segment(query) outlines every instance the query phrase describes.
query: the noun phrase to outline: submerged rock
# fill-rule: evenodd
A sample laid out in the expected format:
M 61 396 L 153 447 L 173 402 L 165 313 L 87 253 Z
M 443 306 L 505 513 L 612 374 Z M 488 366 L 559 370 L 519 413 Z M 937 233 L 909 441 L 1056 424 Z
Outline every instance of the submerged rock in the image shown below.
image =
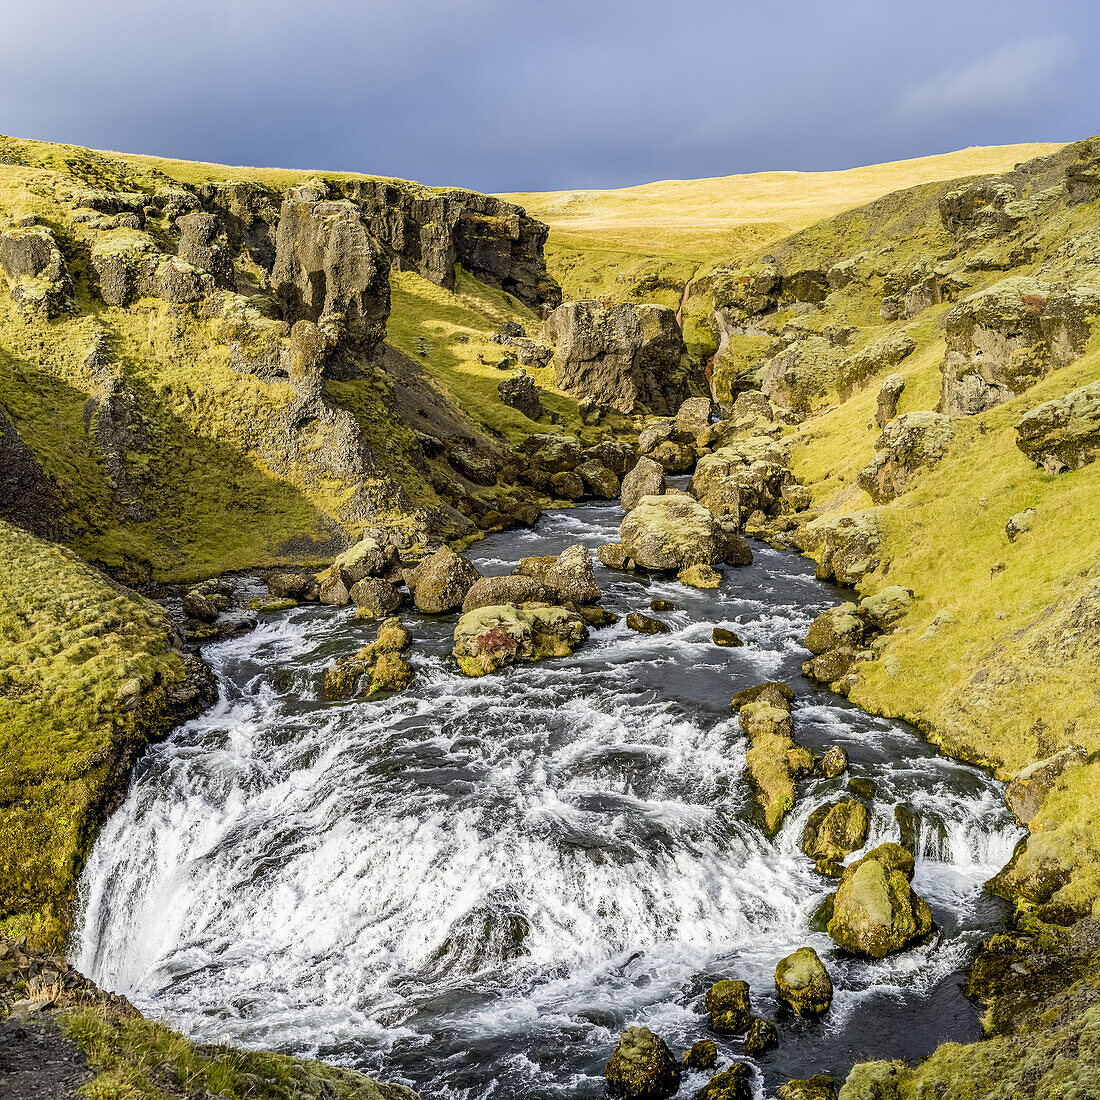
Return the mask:
M 708 565 L 693 565 L 679 572 L 677 578 L 680 582 L 688 586 L 700 589 L 715 589 L 719 587 L 721 582 L 721 574 Z
M 742 647 L 744 644 L 740 637 L 734 632 L 722 627 L 714 627 L 712 633 L 712 640 L 716 645 L 724 647 Z
M 778 998 L 791 1008 L 796 1015 L 806 1017 L 817 1017 L 827 1011 L 833 998 L 833 985 L 825 967 L 813 948 L 806 946 L 785 957 L 778 965 L 775 974 L 775 985 Z
M 567 656 L 588 638 L 588 628 L 580 616 L 564 608 L 539 604 L 507 605 L 486 606 L 463 614 L 455 627 L 453 653 L 464 675 L 475 677 L 494 672 L 507 665 L 517 662 Z
M 667 1045 L 647 1027 L 633 1026 L 622 1032 L 617 1046 L 605 1069 L 608 1092 L 625 1100 L 664 1100 L 675 1093 L 680 1083 L 680 1071 Z
M 914 869 L 913 854 L 897 844 L 887 843 L 876 848 L 844 870 L 833 903 L 833 914 L 828 926 L 829 934 L 839 946 L 854 954 L 878 958 L 900 951 L 924 938 L 932 931 L 933 923 L 928 904 L 913 891 L 910 884 Z
M 752 1070 L 747 1063 L 735 1062 L 727 1069 L 715 1075 L 703 1088 L 696 1092 L 694 1100 L 753 1100 L 754 1095 Z

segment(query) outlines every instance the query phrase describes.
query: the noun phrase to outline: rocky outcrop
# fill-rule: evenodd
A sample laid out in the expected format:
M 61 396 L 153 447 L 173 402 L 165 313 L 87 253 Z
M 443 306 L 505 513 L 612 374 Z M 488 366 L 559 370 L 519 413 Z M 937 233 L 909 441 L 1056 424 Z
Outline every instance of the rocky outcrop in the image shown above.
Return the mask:
M 1063 290 L 1034 277 L 1013 276 L 961 301 L 948 312 L 945 319 L 947 350 L 941 370 L 943 374 L 939 411 L 951 415 L 974 415 L 1013 398 L 1051 371 L 1062 367 L 1080 357 L 1090 334 L 1092 320 L 1100 311 L 1100 293 L 1088 286 Z
M 587 626 L 579 615 L 565 608 L 535 603 L 484 606 L 463 614 L 455 627 L 453 654 L 465 676 L 476 677 L 491 673 L 516 662 L 568 656 L 589 637 Z
M 712 565 L 724 561 L 730 553 L 731 540 L 710 511 L 687 496 L 644 496 L 624 519 L 620 527 L 620 542 L 626 556 L 644 568 L 659 571 L 678 571 L 690 565 L 701 564 Z
M 273 292 L 282 303 L 286 321 L 306 320 L 338 327 L 342 343 L 369 357 L 383 339 L 390 306 L 389 265 L 361 219 L 359 209 L 351 202 L 308 201 L 294 197 L 293 191 L 283 200 L 276 237 L 276 256 L 271 278 Z
M 515 409 L 532 421 L 537 421 L 545 414 L 538 391 L 533 379 L 523 370 L 498 383 L 498 394 L 503 404 Z
M 786 685 L 779 683 L 766 683 L 742 692 L 732 700 L 738 712 L 740 725 L 750 739 L 750 747 L 746 754 L 746 775 L 755 795 L 762 827 L 769 836 L 774 836 L 796 799 L 796 781 L 812 771 L 815 761 L 812 753 L 794 741 L 791 708 L 793 693 Z
M 919 472 L 936 466 L 946 453 L 954 435 L 949 417 L 939 413 L 922 411 L 906 413 L 888 422 L 875 445 L 877 454 L 858 476 L 858 483 L 878 505 L 887 503 L 908 490 Z
M 881 548 L 881 534 L 876 514 L 865 510 L 840 516 L 830 515 L 813 520 L 793 536 L 796 546 L 805 553 L 814 553 L 818 561 L 816 576 L 821 580 L 835 579 L 840 584 L 855 586 L 867 574 L 878 568 Z
M 367 536 L 338 555 L 330 567 L 316 576 L 317 596 L 322 603 L 339 607 L 346 606 L 352 599 L 351 593 L 357 584 L 367 578 L 374 578 L 392 582 L 401 576 L 396 548 L 390 544 Z M 292 574 L 286 583 L 276 581 L 277 590 L 268 585 L 273 596 L 280 593 L 301 599 L 309 590 L 304 581 L 295 582 Z M 299 589 L 303 595 L 294 595 Z
M 1067 470 L 1079 469 L 1093 461 L 1100 448 L 1100 382 L 1094 382 L 1057 399 L 1043 403 L 1026 413 L 1016 425 L 1017 446 L 1025 455 L 1052 475 Z
M 26 312 L 48 318 L 56 317 L 72 308 L 73 285 L 62 255 L 51 230 L 44 226 L 33 225 L 10 229 L 0 233 L 0 266 L 11 287 L 11 299 Z
M 680 1083 L 680 1070 L 666 1043 L 646 1027 L 634 1026 L 622 1032 L 617 1046 L 606 1066 L 605 1073 L 608 1091 L 622 1100 L 665 1100 L 676 1092 Z
M 1034 762 L 1018 772 L 1008 786 L 1005 793 L 1006 803 L 1020 824 L 1026 827 L 1036 817 L 1046 799 L 1067 767 L 1085 762 L 1089 756 L 1081 746 L 1073 745 L 1048 758 Z
M 217 286 L 233 289 L 235 281 L 232 255 L 220 221 L 215 215 L 203 212 L 194 212 L 177 218 L 176 225 L 180 232 L 180 241 L 177 253 L 180 260 L 202 271 L 209 273 Z
M 774 405 L 789 410 L 789 415 L 801 419 L 809 415 L 823 397 L 836 386 L 844 357 L 843 348 L 835 345 L 825 337 L 799 331 L 780 338 L 780 350 L 769 360 L 760 384 L 760 389 Z
M 837 891 L 832 897 L 832 913 L 827 930 L 837 945 L 853 954 L 877 958 L 901 951 L 929 935 L 933 926 L 931 913 L 926 902 L 913 891 L 910 885 L 914 870 L 913 855 L 900 845 L 889 843 L 879 846 L 844 870 Z
M 713 453 L 702 457 L 697 464 L 688 491 L 715 516 L 739 528 L 755 511 L 767 516 L 795 510 L 784 491 L 795 486 L 794 478 L 788 466 L 786 452 L 768 436 L 753 436 L 731 441 Z
M 853 392 L 867 385 L 871 378 L 883 371 L 897 366 L 915 350 L 917 344 L 908 333 L 903 331 L 886 335 L 862 350 L 845 359 L 841 365 L 838 380 L 838 389 L 841 400 L 847 400 Z
M 813 948 L 806 946 L 781 960 L 776 969 L 774 979 L 777 997 L 800 1017 L 818 1017 L 827 1011 L 833 998 L 833 986 L 826 968 Z
M 40 538 L 59 540 L 64 534 L 61 499 L 55 486 L 42 468 L 34 454 L 21 437 L 10 419 L 0 409 L 0 517 L 25 529 Z
M 683 384 L 679 366 L 685 347 L 672 309 L 653 305 L 610 304 L 592 299 L 564 303 L 552 313 L 543 326 L 543 337 L 555 346 L 554 361 L 557 384 L 566 392 L 579 398 L 592 398 L 603 408 L 629 414 L 639 402 L 658 414 L 672 414 L 683 400 Z
M 212 277 L 175 256 L 165 256 L 151 237 L 135 230 L 121 229 L 99 236 L 91 250 L 91 264 L 97 279 L 99 295 L 106 305 L 125 307 L 137 296 L 157 297 L 171 304 L 181 304 L 200 301 L 212 292 L 214 285 Z
M 898 403 L 905 386 L 905 378 L 900 374 L 892 374 L 885 379 L 880 389 L 877 400 L 875 419 L 879 428 L 884 428 L 897 414 Z

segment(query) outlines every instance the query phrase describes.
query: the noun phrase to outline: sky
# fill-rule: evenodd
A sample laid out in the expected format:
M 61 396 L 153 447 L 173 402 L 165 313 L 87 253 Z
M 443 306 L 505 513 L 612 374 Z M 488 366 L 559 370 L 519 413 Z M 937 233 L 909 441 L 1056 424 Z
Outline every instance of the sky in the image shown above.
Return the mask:
M 1100 0 L 812 0 L 663 0 L 183 0 L 0 0 L 0 134 L 230 164 L 364 172 L 495 192 L 616 187 L 651 181 L 781 169 L 828 170 L 937 153 L 973 145 L 1074 140 L 1100 131 Z

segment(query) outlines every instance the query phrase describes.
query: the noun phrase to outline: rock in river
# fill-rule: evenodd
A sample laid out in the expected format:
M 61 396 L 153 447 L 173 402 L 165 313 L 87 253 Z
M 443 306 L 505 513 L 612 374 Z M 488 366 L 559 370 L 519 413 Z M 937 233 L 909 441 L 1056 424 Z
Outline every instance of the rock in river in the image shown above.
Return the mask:
M 799 1016 L 808 1017 L 819 1016 L 828 1010 L 833 996 L 833 987 L 827 971 L 814 949 L 808 946 L 799 949 L 782 960 L 776 968 L 775 981 L 777 996 Z
M 647 1027 L 633 1026 L 622 1032 L 617 1046 L 605 1069 L 608 1092 L 625 1100 L 664 1100 L 675 1093 L 680 1083 L 680 1071 L 667 1045 Z
M 455 627 L 453 653 L 463 673 L 472 677 L 484 675 L 516 662 L 566 656 L 589 637 L 587 626 L 580 616 L 564 608 L 537 604 L 486 606 L 463 614 Z
M 620 525 L 620 541 L 627 556 L 644 568 L 662 571 L 682 570 L 687 566 L 701 564 L 711 566 L 724 560 L 729 548 L 727 535 L 711 512 L 687 496 L 644 496 Z

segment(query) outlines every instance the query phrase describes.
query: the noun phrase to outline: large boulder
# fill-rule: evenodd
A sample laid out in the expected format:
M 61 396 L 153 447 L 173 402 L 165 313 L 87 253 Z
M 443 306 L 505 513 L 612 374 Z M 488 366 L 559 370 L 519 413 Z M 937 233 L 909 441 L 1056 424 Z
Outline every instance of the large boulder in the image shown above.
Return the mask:
M 840 947 L 853 954 L 874 958 L 881 958 L 900 951 L 928 936 L 934 926 L 928 904 L 911 887 L 914 865 L 913 854 L 898 844 L 886 843 L 876 848 L 844 870 L 837 891 L 832 897 L 832 916 L 828 924 L 828 933 Z
M 870 813 L 863 803 L 854 799 L 843 799 L 836 802 L 826 803 L 816 808 L 811 814 L 804 828 L 801 843 L 802 850 L 813 860 L 840 860 L 864 845 L 868 837 L 870 822 Z
M 532 421 L 538 421 L 544 412 L 538 390 L 533 379 L 524 370 L 498 383 L 498 394 L 503 404 L 515 409 Z
M 858 483 L 877 504 L 887 503 L 907 491 L 920 471 L 935 467 L 946 453 L 954 434 L 950 417 L 934 412 L 920 411 L 903 414 L 887 423 L 875 445 L 876 453 L 873 459 L 859 474 Z
M 593 399 L 602 407 L 629 414 L 639 402 L 658 414 L 673 413 L 683 395 L 679 378 L 680 360 L 685 348 L 673 311 L 663 306 L 612 304 L 591 299 L 564 303 L 552 313 L 543 326 L 543 337 L 555 345 L 554 361 L 557 385 L 575 397 Z
M 550 594 L 545 584 L 532 576 L 509 575 L 498 577 L 484 577 L 474 582 L 467 592 L 462 605 L 462 612 L 470 612 L 482 607 L 505 604 L 520 604 L 530 602 L 549 602 Z
M 818 560 L 817 577 L 823 580 L 834 579 L 841 584 L 856 586 L 865 574 L 872 572 L 879 566 L 882 538 L 877 517 L 873 511 L 862 511 L 839 516 L 827 515 L 814 520 L 794 536 L 794 541 L 801 551 L 815 554 Z
M 613 471 L 595 459 L 588 459 L 580 464 L 575 472 L 581 479 L 587 492 L 597 499 L 610 500 L 618 498 L 621 492 L 621 484 L 619 479 Z
M 782 960 L 777 966 L 774 979 L 778 998 L 792 1009 L 795 1014 L 804 1017 L 817 1017 L 827 1011 L 833 998 L 833 986 L 825 966 L 813 948 L 808 946 L 799 949 Z
M 875 420 L 879 428 L 884 428 L 897 414 L 898 402 L 906 384 L 904 376 L 900 374 L 891 374 L 883 382 L 877 398 Z
M 490 673 L 515 662 L 567 656 L 588 638 L 588 630 L 584 621 L 578 614 L 561 607 L 533 604 L 514 605 L 507 604 L 485 606 L 463 614 L 455 627 L 453 653 L 464 675 L 475 677 Z
M 625 1100 L 664 1100 L 675 1093 L 680 1083 L 680 1070 L 668 1046 L 647 1027 L 635 1026 L 622 1031 L 618 1044 L 605 1070 L 608 1092 Z
M 1061 290 L 1034 277 L 1012 276 L 957 303 L 945 316 L 947 351 L 943 362 L 939 411 L 953 416 L 978 414 L 1023 392 L 1050 371 L 1067 365 L 1082 354 L 1090 334 L 1092 320 L 1100 310 L 1100 292 L 1086 286 Z
M 70 309 L 72 305 L 73 285 L 60 250 L 52 233 L 47 227 L 35 225 L 10 229 L 0 233 L 0 266 L 11 287 L 11 298 L 28 313 L 36 313 L 47 318 L 54 317 Z
M 533 557 L 522 558 L 513 571 L 513 576 L 533 578 L 543 586 L 551 601 L 561 606 L 574 607 L 588 605 L 598 602 L 602 594 L 595 577 L 591 551 L 581 543 L 567 548 L 557 556 Z
M 789 410 L 789 414 L 800 419 L 809 415 L 825 396 L 836 386 L 843 358 L 843 349 L 836 346 L 825 336 L 797 331 L 780 338 L 783 348 L 769 360 L 759 387 L 773 405 Z
M 650 458 L 642 456 L 637 462 L 631 471 L 624 476 L 621 485 L 621 505 L 625 513 L 635 508 L 643 497 L 664 495 L 666 487 L 665 471 L 662 465 Z
M 753 512 L 760 511 L 767 515 L 782 513 L 792 510 L 787 498 L 794 482 L 785 451 L 768 436 L 752 436 L 728 442 L 713 453 L 699 458 L 689 486 L 689 492 L 716 515 L 738 525 Z
M 376 349 L 383 338 L 390 307 L 389 266 L 385 256 L 363 222 L 358 208 L 353 202 L 297 198 L 291 191 L 283 201 L 276 235 L 276 257 L 270 281 L 274 295 L 282 302 L 287 320 L 331 321 L 339 324 L 343 339 L 368 355 Z
M 729 550 L 728 537 L 712 513 L 692 499 L 682 496 L 647 496 L 642 498 L 624 519 L 620 527 L 620 542 L 627 557 L 643 568 L 660 571 L 678 571 L 688 566 L 698 564 L 714 565 L 725 560 Z
M 406 574 L 406 581 L 412 593 L 415 606 L 422 612 L 433 614 L 445 613 L 461 608 L 468 591 L 481 576 L 477 569 L 464 558 L 447 547 L 441 547 L 422 561 L 415 569 Z
M 723 980 L 711 985 L 705 996 L 705 1007 L 708 1014 L 711 1028 L 720 1034 L 743 1035 L 747 1030 L 752 1018 L 748 983 L 741 980 Z
M 1017 447 L 1029 458 L 1051 474 L 1081 468 L 1093 461 L 1100 448 L 1100 382 L 1093 382 L 1062 397 L 1043 403 L 1027 412 L 1016 425 Z

